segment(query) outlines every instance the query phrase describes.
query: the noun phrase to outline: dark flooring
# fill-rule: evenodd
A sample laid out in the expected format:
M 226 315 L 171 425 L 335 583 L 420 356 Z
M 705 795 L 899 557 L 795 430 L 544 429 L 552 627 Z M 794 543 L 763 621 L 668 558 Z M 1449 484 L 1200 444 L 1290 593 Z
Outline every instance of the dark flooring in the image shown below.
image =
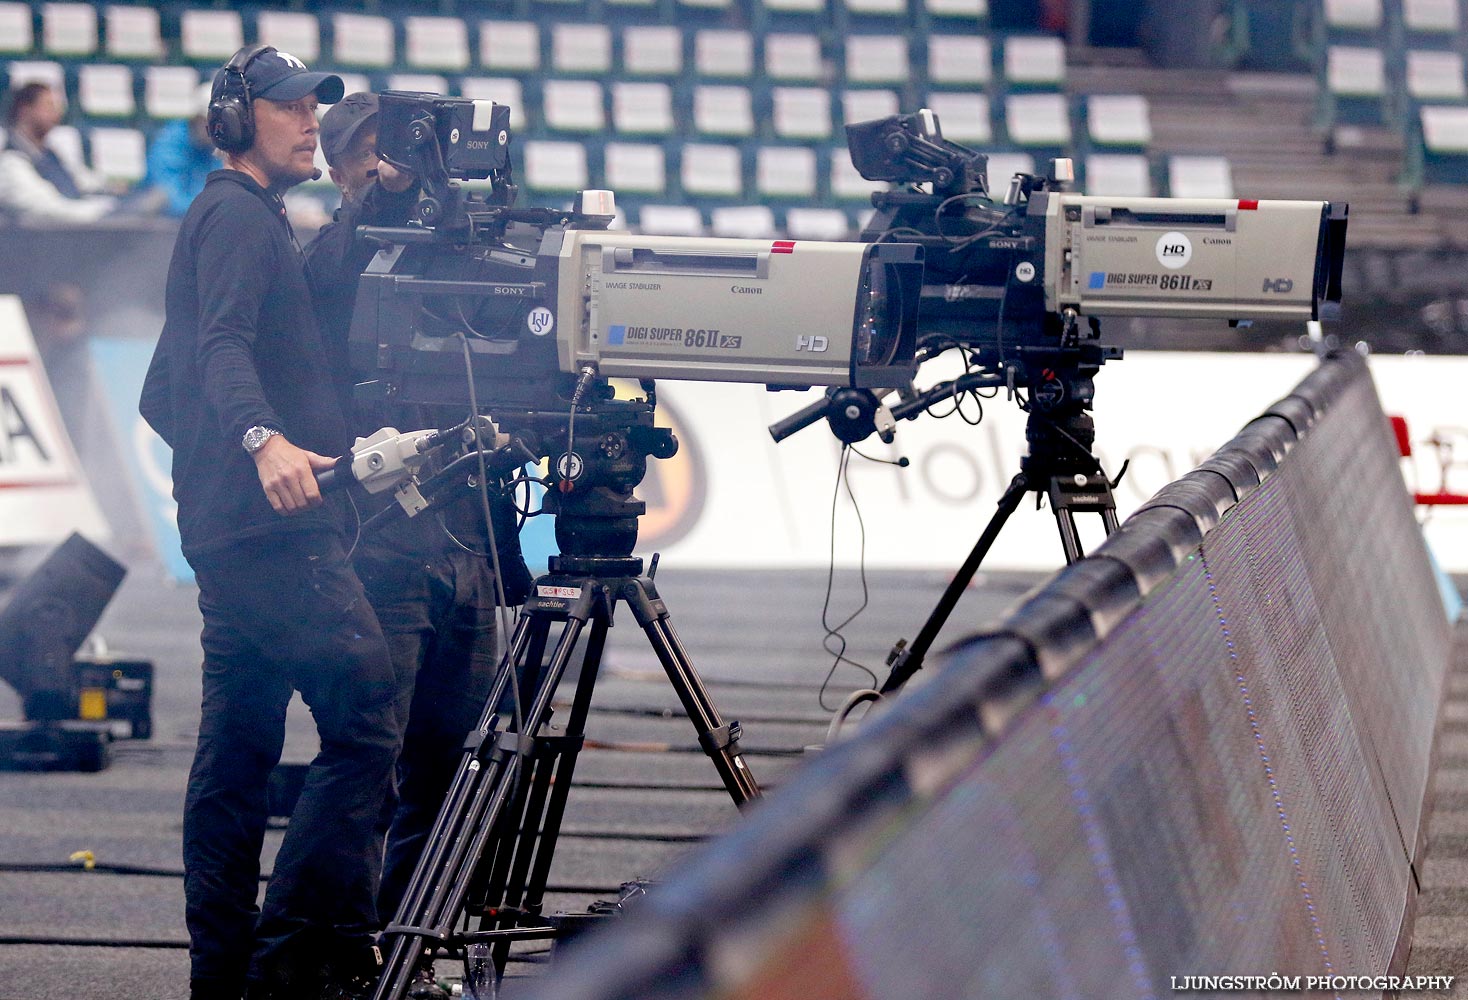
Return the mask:
M 127 578 L 96 630 L 114 651 L 155 661 L 155 736 L 147 742 L 117 744 L 111 766 L 98 774 L 0 772 L 0 1000 L 178 1000 L 188 995 L 179 839 L 182 796 L 198 722 L 198 615 L 194 588 L 170 586 L 144 570 Z M 635 877 L 652 879 L 699 841 L 739 820 L 643 635 L 623 607 L 612 630 L 587 732 L 592 742 L 582 755 L 550 881 L 549 907 L 577 911 Z M 743 723 L 746 758 L 761 784 L 776 788 L 805 750 L 823 741 L 831 715 L 818 696 L 833 659 L 822 650 L 825 572 L 694 572 L 665 568 L 656 579 L 678 633 L 723 715 Z M 868 609 L 845 631 L 852 658 L 878 667 L 894 639 L 915 634 L 947 581 L 943 574 L 886 572 L 868 575 Z M 999 616 L 1037 580 L 1035 576 L 987 575 L 965 594 L 946 634 L 957 636 Z M 286 760 L 306 761 L 315 751 L 310 717 L 297 702 L 288 721 Z M 841 621 L 862 601 L 857 572 L 840 571 L 830 621 Z M 838 669 L 825 702 L 830 707 L 868 680 L 853 667 Z M 512 964 L 505 997 L 536 972 L 539 955 Z M 0 720 L 19 718 L 19 707 L 10 690 L 0 686 Z M 90 871 L 72 858 L 87 851 L 96 866 Z M 268 836 L 267 855 L 279 844 L 280 832 Z

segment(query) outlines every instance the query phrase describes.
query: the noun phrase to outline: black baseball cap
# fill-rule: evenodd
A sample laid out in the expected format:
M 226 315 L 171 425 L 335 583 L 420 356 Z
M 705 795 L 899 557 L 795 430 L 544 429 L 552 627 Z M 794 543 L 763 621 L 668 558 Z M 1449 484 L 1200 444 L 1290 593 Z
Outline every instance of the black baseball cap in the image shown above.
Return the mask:
M 263 98 L 275 101 L 295 101 L 314 93 L 322 104 L 334 104 L 341 100 L 345 90 L 343 80 L 335 74 L 309 71 L 303 62 L 290 54 L 268 47 L 251 60 L 245 70 L 245 76 L 252 98 Z M 222 89 L 225 70 L 221 69 L 215 74 L 214 92 L 217 96 Z
M 348 150 L 360 129 L 378 113 L 379 105 L 377 94 L 367 92 L 354 92 L 335 103 L 321 118 L 319 138 L 321 149 L 329 165 L 335 166 L 338 158 Z

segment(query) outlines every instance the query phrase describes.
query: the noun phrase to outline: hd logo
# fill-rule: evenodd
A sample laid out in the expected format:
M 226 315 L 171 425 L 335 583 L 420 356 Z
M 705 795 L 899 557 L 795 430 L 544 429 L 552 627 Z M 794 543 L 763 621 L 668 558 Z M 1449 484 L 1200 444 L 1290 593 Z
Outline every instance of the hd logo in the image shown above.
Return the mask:
M 1190 262 L 1193 251 L 1191 241 L 1186 234 L 1176 231 L 1171 231 L 1164 234 L 1158 239 L 1155 250 L 1157 259 L 1162 266 L 1174 270 L 1182 268 Z

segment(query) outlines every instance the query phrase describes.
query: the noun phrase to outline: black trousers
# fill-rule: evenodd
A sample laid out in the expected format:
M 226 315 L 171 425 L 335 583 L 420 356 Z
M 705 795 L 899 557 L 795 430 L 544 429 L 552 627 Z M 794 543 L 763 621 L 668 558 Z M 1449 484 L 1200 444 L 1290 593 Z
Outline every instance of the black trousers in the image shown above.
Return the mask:
M 304 533 L 254 542 L 222 558 L 196 560 L 204 658 L 202 714 L 198 744 L 186 794 L 183 838 L 186 914 L 191 943 L 192 980 L 233 991 L 248 978 L 277 985 L 306 984 L 339 954 L 342 960 L 370 945 L 376 921 L 373 893 L 382 850 L 376 827 L 399 744 L 394 705 L 396 690 L 387 642 L 335 535 Z M 266 782 L 283 749 L 287 705 L 294 689 L 300 692 L 316 723 L 321 742 L 275 861 L 263 904 L 257 908 L 260 855 L 267 818 Z
M 495 675 L 496 600 L 489 560 L 458 550 L 445 540 L 431 556 L 368 538 L 364 539 L 354 561 L 388 642 L 396 681 L 396 719 L 403 736 L 395 783 L 379 827 L 386 835 L 386 854 L 378 900 L 379 917 L 384 924 L 394 917 L 461 758 L 465 736 L 478 722 Z

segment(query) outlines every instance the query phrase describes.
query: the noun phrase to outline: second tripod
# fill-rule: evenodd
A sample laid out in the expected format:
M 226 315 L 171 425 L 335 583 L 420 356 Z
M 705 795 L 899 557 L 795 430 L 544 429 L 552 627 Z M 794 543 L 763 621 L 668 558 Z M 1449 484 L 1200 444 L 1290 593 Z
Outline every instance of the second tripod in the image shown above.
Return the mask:
M 1032 388 L 1026 430 L 1028 451 L 1021 461 L 1021 468 L 1002 495 L 996 511 L 911 644 L 901 639 L 887 657 L 891 671 L 878 692 L 883 695 L 896 691 L 921 668 L 934 641 L 1006 523 L 1028 493 L 1033 492 L 1047 498 L 1056 519 L 1066 562 L 1072 564 L 1084 555 L 1074 515 L 1084 512 L 1100 514 L 1107 535 L 1118 529 L 1112 483 L 1105 476 L 1092 450 L 1095 436 L 1094 422 L 1089 414 L 1094 366 L 1057 364 L 1043 368 Z

